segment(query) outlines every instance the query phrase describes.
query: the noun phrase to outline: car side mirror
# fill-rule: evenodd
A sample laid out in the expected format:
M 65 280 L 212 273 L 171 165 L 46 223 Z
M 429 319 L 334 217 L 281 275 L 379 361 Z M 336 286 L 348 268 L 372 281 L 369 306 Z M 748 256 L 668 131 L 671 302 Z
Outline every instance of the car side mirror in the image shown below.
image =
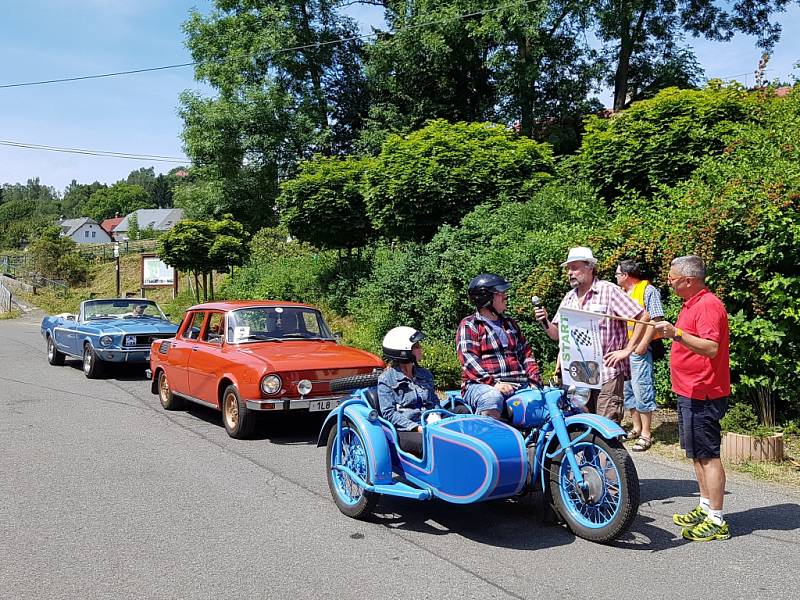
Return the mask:
M 334 332 L 333 335 L 333 337 L 337 343 L 341 341 L 343 336 L 343 333 L 341 332 Z

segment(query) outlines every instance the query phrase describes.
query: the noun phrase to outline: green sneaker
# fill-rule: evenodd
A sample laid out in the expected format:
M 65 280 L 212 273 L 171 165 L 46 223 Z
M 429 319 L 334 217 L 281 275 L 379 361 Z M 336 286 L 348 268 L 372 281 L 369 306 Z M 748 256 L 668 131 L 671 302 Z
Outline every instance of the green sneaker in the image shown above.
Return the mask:
M 707 516 L 707 512 L 705 511 L 699 505 L 689 512 L 684 514 L 673 514 L 673 520 L 674 524 L 683 527 L 692 527 L 698 525 L 704 521 Z
M 682 533 L 683 538 L 693 541 L 698 541 L 702 542 L 716 540 L 725 540 L 730 538 L 730 534 L 728 524 L 724 521 L 720 524 L 716 524 L 712 519 L 706 518 L 699 524 L 693 527 L 684 529 Z

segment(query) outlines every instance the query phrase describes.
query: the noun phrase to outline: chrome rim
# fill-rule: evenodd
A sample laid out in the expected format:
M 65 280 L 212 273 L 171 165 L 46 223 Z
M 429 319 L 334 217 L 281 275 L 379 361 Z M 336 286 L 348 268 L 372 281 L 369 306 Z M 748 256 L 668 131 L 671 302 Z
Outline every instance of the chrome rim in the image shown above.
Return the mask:
M 84 358 L 83 362 L 84 372 L 87 373 L 91 372 L 93 358 L 91 348 L 87 347 L 84 352 Z
M 347 467 L 359 476 L 362 480 L 366 480 L 367 474 L 367 460 L 365 448 L 359 435 L 353 430 L 345 426 L 342 430 L 340 464 Z M 362 497 L 364 492 L 363 488 L 345 473 L 341 471 L 333 469 L 332 474 L 337 493 L 344 503 L 355 505 Z
M 47 348 L 47 350 L 48 358 L 52 361 L 54 357 L 54 344 L 52 338 L 48 337 Z
M 567 459 L 562 460 L 560 472 L 560 491 L 565 504 L 572 517 L 583 526 L 594 529 L 606 526 L 619 514 L 623 500 L 621 490 L 621 475 L 611 457 L 602 447 L 589 443 L 580 443 L 574 446 L 575 457 L 588 489 L 583 494 L 577 485 Z
M 231 430 L 235 429 L 238 423 L 239 417 L 239 412 L 238 403 L 235 394 L 230 393 L 225 396 L 224 405 L 224 413 L 226 422 Z

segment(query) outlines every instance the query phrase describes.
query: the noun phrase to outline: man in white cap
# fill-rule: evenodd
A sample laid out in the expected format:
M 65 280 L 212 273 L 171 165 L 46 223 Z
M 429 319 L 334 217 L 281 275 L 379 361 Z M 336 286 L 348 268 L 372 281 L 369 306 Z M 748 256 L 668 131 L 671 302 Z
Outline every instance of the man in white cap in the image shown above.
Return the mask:
M 565 296 L 558 308 L 570 308 L 647 322 L 650 317 L 645 309 L 637 303 L 618 286 L 610 282 L 598 280 L 595 272 L 597 261 L 588 247 L 575 247 L 570 249 L 566 260 L 561 266 L 565 269 L 571 289 Z M 600 377 L 601 390 L 593 390 L 588 406 L 589 410 L 620 423 L 624 414 L 624 383 L 629 374 L 629 358 L 644 334 L 646 325 L 637 322 L 629 339 L 626 320 L 601 319 L 599 328 L 601 346 L 604 356 Z M 548 322 L 548 316 L 545 308 L 536 308 L 536 317 L 542 324 L 548 336 L 556 342 L 559 338 L 558 322 L 560 317 L 558 311 L 552 322 Z

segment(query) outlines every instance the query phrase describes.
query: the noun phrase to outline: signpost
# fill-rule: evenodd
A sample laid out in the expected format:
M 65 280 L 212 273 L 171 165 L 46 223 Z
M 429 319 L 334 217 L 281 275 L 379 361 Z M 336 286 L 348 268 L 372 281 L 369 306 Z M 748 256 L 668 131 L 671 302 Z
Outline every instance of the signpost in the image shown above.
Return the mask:
M 120 296 L 120 253 L 119 242 L 115 242 L 114 245 L 115 270 L 116 272 L 116 297 L 119 298 Z
M 173 297 L 177 296 L 178 286 L 178 277 L 175 268 L 166 264 L 159 258 L 157 254 L 141 254 L 141 287 L 143 291 L 150 288 L 169 287 L 173 287 Z

